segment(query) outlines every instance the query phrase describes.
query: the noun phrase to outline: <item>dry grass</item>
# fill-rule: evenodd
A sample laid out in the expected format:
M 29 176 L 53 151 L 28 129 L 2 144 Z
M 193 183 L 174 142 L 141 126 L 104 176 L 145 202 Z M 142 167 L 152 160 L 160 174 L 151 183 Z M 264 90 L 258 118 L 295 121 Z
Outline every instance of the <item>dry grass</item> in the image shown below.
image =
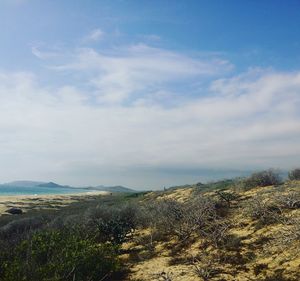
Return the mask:
M 249 280 L 270 281 L 300 281 L 300 240 L 299 236 L 300 230 L 300 210 L 297 203 L 300 186 L 300 182 L 294 181 L 279 187 L 271 186 L 255 188 L 247 191 L 239 191 L 228 197 L 228 203 L 223 197 L 227 195 L 214 192 L 208 192 L 201 195 L 216 199 L 218 204 L 223 201 L 222 208 L 228 208 L 224 220 L 230 221 L 223 245 L 215 245 L 204 237 L 192 234 L 187 243 L 180 244 L 180 239 L 173 235 L 166 236 L 162 239 L 157 237 L 149 230 L 136 232 L 137 238 L 136 243 L 130 244 L 130 250 L 145 253 L 143 257 L 133 262 L 128 256 L 126 260 L 130 268 L 130 273 L 127 280 L 170 280 L 175 281 L 183 280 L 190 281 L 194 280 L 243 281 Z M 189 202 L 196 193 L 191 189 L 179 189 L 171 192 L 157 194 L 153 193 L 146 196 L 146 201 L 156 200 L 161 201 L 168 199 L 178 200 L 180 202 Z M 162 273 L 169 274 L 167 279 L 163 279 Z M 125 244 L 125 248 L 129 246 Z

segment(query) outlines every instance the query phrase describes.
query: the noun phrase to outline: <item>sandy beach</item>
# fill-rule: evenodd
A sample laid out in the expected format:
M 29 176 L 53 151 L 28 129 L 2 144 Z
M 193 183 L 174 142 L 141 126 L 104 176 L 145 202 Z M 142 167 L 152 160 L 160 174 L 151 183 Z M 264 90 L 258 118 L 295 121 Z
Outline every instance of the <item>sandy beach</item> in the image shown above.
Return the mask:
M 96 196 L 109 194 L 109 192 L 103 191 L 93 191 L 91 192 L 82 193 L 66 194 L 62 194 L 40 195 L 26 195 L 4 196 L 0 196 L 0 216 L 4 214 L 7 209 L 14 207 L 21 208 L 25 213 L 29 210 L 36 209 L 53 209 L 62 207 L 66 206 L 71 203 L 74 202 L 87 199 L 91 199 Z

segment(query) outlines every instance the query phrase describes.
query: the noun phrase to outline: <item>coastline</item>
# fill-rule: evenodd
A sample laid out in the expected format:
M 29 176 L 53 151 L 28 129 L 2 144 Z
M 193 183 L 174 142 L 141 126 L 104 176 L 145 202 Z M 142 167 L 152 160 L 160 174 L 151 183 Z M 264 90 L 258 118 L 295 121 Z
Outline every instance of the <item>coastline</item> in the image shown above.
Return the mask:
M 64 194 L 27 195 L 0 195 L 0 216 L 8 213 L 4 212 L 8 209 L 13 207 L 20 208 L 25 212 L 29 211 L 33 209 L 53 209 L 62 207 L 66 206 L 71 203 L 82 200 L 89 199 L 92 197 L 102 195 L 107 195 L 111 193 L 104 191 L 87 191 L 87 192 Z

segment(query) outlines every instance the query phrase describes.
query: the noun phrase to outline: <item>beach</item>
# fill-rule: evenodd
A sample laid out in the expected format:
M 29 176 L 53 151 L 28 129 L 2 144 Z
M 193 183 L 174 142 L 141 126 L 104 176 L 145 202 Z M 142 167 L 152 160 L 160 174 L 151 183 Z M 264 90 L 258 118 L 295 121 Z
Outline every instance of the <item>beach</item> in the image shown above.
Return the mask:
M 21 208 L 23 212 L 27 212 L 34 209 L 58 209 L 67 205 L 73 202 L 92 199 L 100 195 L 106 195 L 111 193 L 104 191 L 93 191 L 91 192 L 82 193 L 66 194 L 62 194 L 40 195 L 28 195 L 0 196 L 0 216 L 7 213 L 5 211 L 11 208 Z

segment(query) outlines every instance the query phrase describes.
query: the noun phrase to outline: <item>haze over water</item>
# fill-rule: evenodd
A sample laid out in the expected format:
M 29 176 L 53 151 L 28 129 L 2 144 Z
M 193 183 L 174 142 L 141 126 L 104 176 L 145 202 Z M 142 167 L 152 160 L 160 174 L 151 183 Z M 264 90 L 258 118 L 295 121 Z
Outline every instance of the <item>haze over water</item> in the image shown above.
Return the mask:
M 67 194 L 78 193 L 87 192 L 87 190 L 78 188 L 78 189 L 63 187 L 56 188 L 50 187 L 41 187 L 37 186 L 33 187 L 25 187 L 17 186 L 19 187 L 13 186 L 0 186 L 0 196 L 21 195 L 33 195 L 37 194 L 38 195 L 59 194 Z

